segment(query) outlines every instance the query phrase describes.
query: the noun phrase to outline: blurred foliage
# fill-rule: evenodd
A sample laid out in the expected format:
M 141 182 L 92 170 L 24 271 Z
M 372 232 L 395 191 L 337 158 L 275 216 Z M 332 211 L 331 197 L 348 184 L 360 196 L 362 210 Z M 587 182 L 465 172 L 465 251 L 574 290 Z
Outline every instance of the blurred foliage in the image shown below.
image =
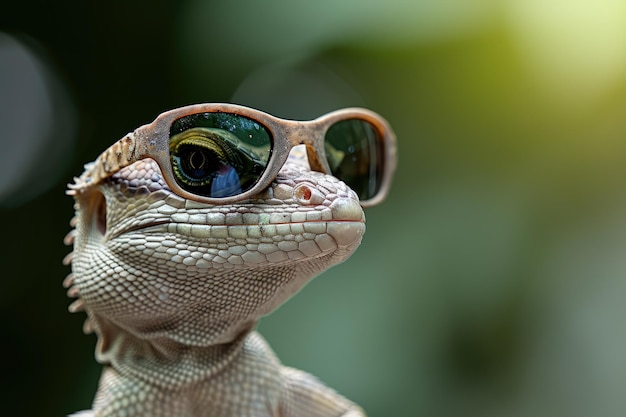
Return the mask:
M 259 326 L 285 364 L 308 370 L 360 404 L 373 416 L 622 416 L 626 411 L 626 332 L 620 324 L 626 308 L 626 6 L 621 0 L 571 1 L 510 0 L 357 2 L 209 1 L 87 3 L 61 0 L 5 5 L 0 20 L 0 92 L 0 136 L 4 156 L 13 155 L 15 164 L 0 167 L 3 179 L 23 169 L 0 204 L 4 236 L 1 253 L 4 289 L 0 294 L 2 402 L 5 415 L 61 415 L 90 406 L 100 369 L 93 359 L 94 337 L 80 334 L 81 316 L 66 313 L 68 301 L 60 284 L 68 269 L 59 263 L 67 250 L 61 241 L 72 213 L 71 200 L 63 195 L 64 185 L 113 141 L 167 109 L 194 102 L 233 101 L 286 117 L 307 118 L 341 106 L 368 106 L 387 117 L 399 137 L 399 169 L 387 202 L 367 211 L 368 229 L 362 246 L 351 259 L 315 280 Z M 23 93 L 28 81 L 24 62 L 39 62 L 47 87 Z M 45 101 L 57 112 L 42 110 L 49 123 L 21 116 Z M 23 55 L 5 52 L 17 44 L 23 48 Z M 28 52 L 32 60 L 16 60 Z

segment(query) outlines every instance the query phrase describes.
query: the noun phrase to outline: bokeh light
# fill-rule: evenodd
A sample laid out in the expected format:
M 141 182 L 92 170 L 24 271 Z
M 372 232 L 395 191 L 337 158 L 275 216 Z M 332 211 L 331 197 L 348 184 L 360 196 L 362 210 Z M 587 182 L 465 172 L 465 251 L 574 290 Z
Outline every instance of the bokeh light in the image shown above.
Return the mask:
M 0 204 L 17 205 L 35 196 L 50 187 L 59 176 L 58 164 L 71 154 L 71 145 L 75 139 L 74 109 L 66 92 L 61 86 L 49 62 L 42 56 L 37 56 L 38 45 L 26 38 L 22 41 L 0 32 L 0 92 L 0 144 L 4 152 L 0 153 Z

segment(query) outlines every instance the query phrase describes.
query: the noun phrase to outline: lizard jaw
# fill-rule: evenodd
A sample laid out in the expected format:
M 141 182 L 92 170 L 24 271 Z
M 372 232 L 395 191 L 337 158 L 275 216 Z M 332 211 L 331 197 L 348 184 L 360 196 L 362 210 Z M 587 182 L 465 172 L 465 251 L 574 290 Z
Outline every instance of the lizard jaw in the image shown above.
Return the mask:
M 364 213 L 355 199 L 337 198 L 322 215 L 319 210 L 309 212 L 295 211 L 288 216 L 263 213 L 246 213 L 239 216 L 237 223 L 231 218 L 223 218 L 219 223 L 214 220 L 222 218 L 214 213 L 171 215 L 170 219 L 136 225 L 119 232 L 109 240 L 112 245 L 139 251 L 146 255 L 170 261 L 195 265 L 198 269 L 240 267 L 269 263 L 274 265 L 306 258 L 315 258 L 332 254 L 345 259 L 360 243 L 365 231 Z M 181 241 L 185 241 L 187 246 L 194 247 L 195 255 L 186 254 L 175 249 Z
M 109 236 L 109 240 L 128 234 L 138 232 L 148 233 L 153 232 L 165 232 L 178 234 L 186 237 L 204 239 L 210 238 L 221 239 L 258 239 L 269 238 L 275 241 L 280 240 L 280 236 L 311 234 L 320 235 L 328 233 L 336 242 L 338 246 L 343 247 L 348 246 L 361 239 L 365 229 L 365 216 L 357 200 L 350 198 L 336 198 L 325 211 L 320 211 L 319 207 L 315 207 L 310 211 L 294 209 L 291 213 L 278 212 L 273 214 L 249 212 L 226 216 L 222 213 L 211 211 L 200 212 L 192 215 L 185 212 L 174 213 L 166 218 L 138 224 L 134 224 L 114 232 Z

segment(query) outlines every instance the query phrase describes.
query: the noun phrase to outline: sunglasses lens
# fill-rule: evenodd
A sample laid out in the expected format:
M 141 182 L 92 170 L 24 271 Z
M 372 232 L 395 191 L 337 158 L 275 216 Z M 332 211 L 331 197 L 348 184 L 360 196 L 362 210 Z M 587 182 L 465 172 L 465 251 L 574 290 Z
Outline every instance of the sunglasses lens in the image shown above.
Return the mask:
M 325 137 L 325 151 L 332 174 L 344 182 L 356 192 L 361 200 L 366 200 L 374 197 L 380 189 L 384 170 L 384 153 L 383 142 L 378 130 L 371 123 L 358 119 L 348 119 L 336 123 L 329 128 Z
M 217 198 L 237 195 L 249 190 L 255 185 L 265 169 L 270 157 L 272 145 L 271 134 L 265 127 L 253 120 L 239 115 L 215 112 L 190 115 L 176 120 L 171 126 L 169 148 L 173 174 L 177 182 L 183 189 L 198 195 Z

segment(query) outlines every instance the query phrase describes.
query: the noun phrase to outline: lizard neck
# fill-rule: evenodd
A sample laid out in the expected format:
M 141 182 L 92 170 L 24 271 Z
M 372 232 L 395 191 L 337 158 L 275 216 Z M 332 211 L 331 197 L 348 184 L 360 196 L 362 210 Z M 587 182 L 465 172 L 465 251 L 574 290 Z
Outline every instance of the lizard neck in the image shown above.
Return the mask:
M 96 348 L 96 358 L 100 363 L 113 366 L 120 374 L 125 375 L 142 380 L 153 385 L 164 387 L 170 389 L 180 387 L 210 378 L 229 366 L 238 356 L 241 352 L 246 338 L 254 329 L 256 322 L 249 322 L 241 325 L 238 332 L 228 341 L 221 343 L 204 346 L 190 346 L 160 335 L 149 339 L 140 339 L 127 330 L 106 319 L 90 315 L 90 319 L 99 323 L 94 327 L 99 339 Z

